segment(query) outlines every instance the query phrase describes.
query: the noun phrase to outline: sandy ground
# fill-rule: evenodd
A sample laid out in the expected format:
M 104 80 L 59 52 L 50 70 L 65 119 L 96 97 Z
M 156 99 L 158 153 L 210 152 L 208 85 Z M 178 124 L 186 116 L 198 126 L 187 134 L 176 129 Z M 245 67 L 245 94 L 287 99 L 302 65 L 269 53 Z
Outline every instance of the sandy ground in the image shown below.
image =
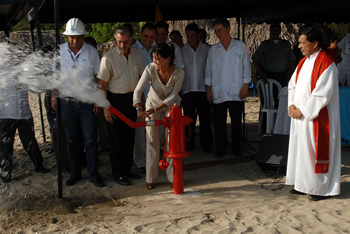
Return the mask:
M 54 153 L 49 155 L 45 152 L 52 147 L 47 120 L 45 125 L 47 142 L 43 143 L 36 95 L 30 95 L 32 109 L 35 121 L 36 135 L 45 161 L 44 165 L 52 170 L 48 174 L 35 173 L 29 159 L 17 138 L 15 146 L 12 182 L 0 186 L 0 233 L 249 233 L 350 233 L 350 175 L 350 153 L 347 147 L 342 152 L 342 194 L 334 198 L 317 202 L 308 201 L 306 195 L 293 195 L 288 193 L 292 186 L 284 186 L 285 175 L 265 175 L 254 161 L 237 164 L 226 164 L 184 171 L 185 194 L 175 196 L 166 179 L 165 173 L 161 170 L 156 188 L 152 190 L 146 190 L 144 178 L 132 181 L 133 185 L 126 187 L 116 184 L 112 179 L 108 156 L 105 152 L 100 154 L 99 169 L 106 184 L 105 188 L 98 188 L 89 182 L 86 169 L 83 170 L 83 179 L 71 187 L 63 186 L 63 198 L 57 199 L 57 170 Z M 250 97 L 246 106 L 247 122 L 257 122 L 259 104 Z M 68 178 L 68 174 L 63 174 L 63 182 Z

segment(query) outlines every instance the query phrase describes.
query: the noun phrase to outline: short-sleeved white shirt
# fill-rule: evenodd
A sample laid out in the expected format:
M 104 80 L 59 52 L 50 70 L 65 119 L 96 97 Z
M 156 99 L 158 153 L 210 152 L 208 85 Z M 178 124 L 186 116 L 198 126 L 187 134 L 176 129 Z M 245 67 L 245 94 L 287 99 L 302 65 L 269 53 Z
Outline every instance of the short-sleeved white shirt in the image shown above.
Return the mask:
M 190 92 L 206 92 L 204 80 L 205 78 L 205 69 L 207 57 L 210 46 L 201 42 L 195 52 L 192 47 L 188 43 L 184 45 L 181 49 L 184 65 L 185 76 L 184 81 L 182 87 L 182 93 L 184 94 Z
M 60 89 L 61 93 L 65 96 L 72 97 L 76 97 L 75 92 L 77 87 L 84 87 L 85 91 L 87 92 L 91 89 L 97 88 L 95 80 L 95 76 L 98 72 L 100 64 L 100 58 L 96 48 L 84 42 L 83 43 L 82 47 L 76 55 L 69 49 L 68 42 L 60 45 L 60 51 L 61 58 L 60 65 L 60 75 L 61 85 Z M 84 85 L 79 85 L 82 81 Z
M 251 82 L 251 62 L 245 45 L 243 42 L 231 38 L 231 42 L 227 51 L 226 51 L 221 42 L 214 44 L 209 50 L 207 60 L 205 76 L 205 84 L 211 87 L 211 91 L 213 95 L 213 103 L 218 104 L 227 101 L 241 101 L 239 94 L 244 84 Z
M 111 50 L 106 53 L 101 60 L 101 65 L 97 77 L 102 80 L 108 83 L 107 89 L 111 92 L 117 94 L 123 94 L 133 92 L 135 88 L 142 73 L 142 62 L 140 53 L 137 48 L 130 47 L 130 52 L 127 59 L 117 46 Z

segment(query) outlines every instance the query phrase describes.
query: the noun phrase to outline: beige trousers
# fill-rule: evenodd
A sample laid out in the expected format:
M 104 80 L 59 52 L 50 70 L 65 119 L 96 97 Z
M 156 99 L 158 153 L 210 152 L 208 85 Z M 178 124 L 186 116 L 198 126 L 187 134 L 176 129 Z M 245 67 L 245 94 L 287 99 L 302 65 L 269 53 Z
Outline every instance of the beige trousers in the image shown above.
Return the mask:
M 160 148 L 160 126 L 147 126 L 146 129 L 146 183 L 156 183 L 158 175 L 159 170 Z M 170 110 L 166 106 L 160 110 L 150 115 L 151 120 L 161 120 L 161 114 L 164 113 L 168 117 Z M 172 159 L 165 158 L 169 162 L 169 166 L 166 171 L 169 182 L 173 182 L 173 166 Z M 146 106 L 146 110 L 158 106 L 147 99 Z

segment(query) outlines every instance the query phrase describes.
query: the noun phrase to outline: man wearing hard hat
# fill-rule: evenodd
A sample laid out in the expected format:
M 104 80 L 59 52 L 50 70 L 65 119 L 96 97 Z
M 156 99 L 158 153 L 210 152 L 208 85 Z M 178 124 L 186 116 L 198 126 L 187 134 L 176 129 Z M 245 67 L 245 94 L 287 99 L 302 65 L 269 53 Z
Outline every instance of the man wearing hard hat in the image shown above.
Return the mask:
M 66 182 L 66 186 L 72 186 L 82 177 L 81 170 L 81 158 L 84 148 L 81 143 L 81 136 L 83 137 L 87 162 L 89 177 L 90 182 L 99 187 L 105 186 L 98 171 L 97 129 L 96 125 L 95 116 L 99 110 L 98 106 L 94 104 L 83 102 L 82 97 L 89 94 L 94 87 L 96 88 L 96 82 L 95 78 L 99 68 L 100 60 L 97 50 L 92 46 L 84 42 L 85 34 L 89 33 L 85 29 L 83 22 L 77 18 L 72 18 L 67 22 L 64 34 L 68 38 L 68 42 L 60 45 L 60 54 L 61 58 L 60 69 L 60 94 L 65 97 L 61 101 L 62 124 L 66 137 L 67 151 L 70 169 L 70 177 Z M 52 106 L 56 111 L 56 92 L 54 89 L 52 97 Z

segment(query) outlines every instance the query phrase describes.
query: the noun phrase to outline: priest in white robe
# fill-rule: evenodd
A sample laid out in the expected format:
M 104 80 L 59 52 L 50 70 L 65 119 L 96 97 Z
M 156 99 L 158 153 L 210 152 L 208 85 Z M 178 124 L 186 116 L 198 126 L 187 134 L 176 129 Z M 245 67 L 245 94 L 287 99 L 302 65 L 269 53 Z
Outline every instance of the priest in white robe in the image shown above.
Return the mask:
M 294 189 L 289 192 L 293 194 L 310 194 L 308 199 L 316 201 L 328 198 L 340 194 L 341 158 L 341 148 L 339 106 L 338 72 L 335 64 L 326 52 L 327 48 L 323 41 L 321 32 L 316 26 L 310 26 L 301 31 L 299 38 L 299 47 L 302 53 L 305 57 L 300 61 L 296 70 L 290 80 L 288 88 L 289 92 L 288 100 L 289 114 L 292 119 L 291 123 L 287 170 L 286 181 L 286 185 L 294 185 Z

